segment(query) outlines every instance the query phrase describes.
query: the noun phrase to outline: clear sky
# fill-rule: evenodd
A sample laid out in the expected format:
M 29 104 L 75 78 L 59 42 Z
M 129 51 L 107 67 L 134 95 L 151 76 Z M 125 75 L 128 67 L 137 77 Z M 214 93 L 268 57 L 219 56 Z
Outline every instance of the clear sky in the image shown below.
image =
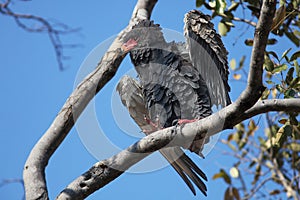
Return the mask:
M 21 178 L 23 166 L 30 151 L 33 146 L 49 126 L 72 91 L 77 78 L 77 74 L 81 75 L 80 67 L 87 56 L 92 55 L 91 63 L 85 63 L 90 69 L 94 68 L 101 55 L 98 51 L 90 54 L 93 49 L 100 44 L 105 49 L 104 41 L 115 35 L 127 25 L 136 1 L 123 0 L 109 1 L 96 1 L 46 0 L 42 1 L 16 1 L 11 8 L 17 12 L 35 14 L 56 21 L 62 22 L 74 28 L 81 28 L 80 32 L 63 36 L 63 42 L 83 45 L 77 49 L 65 50 L 70 59 L 63 63 L 68 67 L 63 71 L 59 71 L 53 48 L 46 34 L 28 33 L 18 27 L 12 18 L 0 16 L 0 56 L 1 60 L 0 65 L 1 72 L 0 87 L 1 94 L 0 129 L 1 137 L 0 154 L 2 161 L 0 172 L 0 179 Z M 194 197 L 181 179 L 171 167 L 165 167 L 157 170 L 145 169 L 152 172 L 135 173 L 138 169 L 131 171 L 134 173 L 126 173 L 102 189 L 91 195 L 89 199 L 222 199 L 226 188 L 222 180 L 211 180 L 212 176 L 219 171 L 220 166 L 228 170 L 230 161 L 222 155 L 222 145 L 218 144 L 212 152 L 208 154 L 204 160 L 196 156 L 192 156 L 193 160 L 205 171 L 209 179 L 208 184 L 208 197 L 206 198 L 198 191 L 198 196 Z M 54 199 L 59 192 L 75 178 L 90 168 L 100 158 L 104 158 L 113 153 L 100 143 L 93 142 L 94 147 L 88 147 L 79 139 L 85 136 L 84 130 L 73 129 L 51 159 L 46 170 L 47 182 L 50 198 Z M 135 142 L 141 135 L 136 131 L 130 135 L 117 125 L 122 121 L 111 109 L 115 86 L 119 78 L 133 67 L 127 58 L 122 64 L 115 78 L 97 96 L 95 102 L 95 112 L 105 136 L 120 149 L 128 146 Z M 160 0 L 154 10 L 152 18 L 163 27 L 177 31 L 182 32 L 184 14 L 195 7 L 195 0 L 182 0 L 166 1 Z M 243 38 L 251 37 L 253 33 L 251 27 L 248 32 L 240 38 L 235 46 L 231 45 L 239 35 L 224 38 L 225 45 L 229 51 L 229 59 L 235 57 L 239 58 L 243 55 L 247 55 L 247 64 L 249 60 L 249 53 L 251 49 L 243 44 Z M 21 200 L 23 193 L 22 187 L 17 184 L 9 184 L 0 188 L 0 199 L 12 199 Z M 235 84 L 235 81 L 230 81 L 232 89 L 231 96 L 234 101 L 243 88 L 244 84 Z M 235 27 L 239 34 L 246 30 L 246 25 Z M 280 51 L 283 52 L 286 46 L 282 45 Z M 86 132 L 90 132 L 89 128 L 85 127 Z M 89 153 L 96 148 L 97 152 Z M 228 134 L 223 133 L 223 138 Z M 149 165 L 146 161 L 145 166 Z

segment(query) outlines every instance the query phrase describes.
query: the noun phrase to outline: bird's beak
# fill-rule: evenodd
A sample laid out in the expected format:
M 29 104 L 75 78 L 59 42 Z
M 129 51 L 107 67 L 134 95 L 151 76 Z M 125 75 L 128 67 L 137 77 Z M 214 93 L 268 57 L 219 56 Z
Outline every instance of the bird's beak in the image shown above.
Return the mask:
M 132 39 L 130 39 L 125 43 L 121 46 L 121 48 L 122 50 L 127 53 L 128 52 L 131 50 L 138 44 L 136 40 Z

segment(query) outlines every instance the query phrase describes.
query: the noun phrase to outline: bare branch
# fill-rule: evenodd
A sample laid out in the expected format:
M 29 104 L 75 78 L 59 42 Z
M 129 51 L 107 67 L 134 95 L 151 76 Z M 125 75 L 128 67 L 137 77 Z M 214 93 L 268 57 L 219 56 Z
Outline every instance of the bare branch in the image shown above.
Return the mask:
M 248 119 L 252 117 L 262 113 L 266 113 L 272 111 L 283 111 L 287 113 L 294 112 L 300 112 L 300 99 L 273 99 L 269 100 L 262 100 L 257 102 L 253 107 L 246 111 L 244 115 L 242 116 L 242 120 Z
M 295 191 L 288 182 L 285 177 L 281 170 L 280 170 L 276 159 L 273 159 L 274 166 L 274 170 L 276 171 L 277 176 L 278 176 L 280 181 L 287 192 L 287 194 L 289 197 L 293 197 L 294 200 L 299 200 L 299 199 L 296 192 Z
M 221 114 L 218 112 L 208 117 L 192 123 L 187 124 L 182 127 L 171 127 L 153 133 L 145 137 L 133 145 L 122 151 L 118 154 L 106 160 L 98 162 L 90 169 L 71 183 L 60 195 L 57 199 L 65 199 L 68 197 L 75 197 L 79 196 L 83 198 L 82 194 L 89 194 L 104 186 L 119 176 L 130 167 L 155 151 L 160 149 L 168 144 L 168 147 L 175 146 L 183 146 L 187 141 L 191 141 L 195 137 L 199 136 L 204 133 L 209 133 L 206 135 L 213 135 L 228 127 L 239 123 L 246 118 L 235 118 L 233 122 L 226 120 L 227 124 L 223 125 L 225 115 Z M 287 99 L 283 100 L 266 100 L 258 102 L 255 106 L 248 110 L 246 115 L 250 118 L 258 114 L 271 111 L 288 111 L 292 110 L 296 112 L 300 112 L 300 99 Z M 277 102 L 275 106 L 271 106 L 273 102 Z
M 253 196 L 254 195 L 258 192 L 261 187 L 265 185 L 268 181 L 272 180 L 272 177 L 269 177 L 267 178 L 260 182 L 260 183 L 256 188 L 252 189 L 251 193 L 242 198 L 242 200 L 246 200 L 252 198 Z
M 0 187 L 4 187 L 2 186 L 13 183 L 18 183 L 22 184 L 22 187 L 24 185 L 23 180 L 18 178 L 13 178 L 15 179 L 4 179 L 0 181 Z
M 254 27 L 256 27 L 257 24 L 254 22 L 250 20 L 236 17 L 234 17 L 233 20 L 236 21 L 240 22 L 244 22 Z
M 248 78 L 248 82 L 247 87 L 233 104 L 229 106 L 232 110 L 230 110 L 232 117 L 240 117 L 235 115 L 241 111 L 240 114 L 252 107 L 257 101 L 260 97 L 263 91 L 264 91 L 264 87 L 262 83 L 262 79 L 264 58 L 264 54 L 267 43 L 269 32 L 270 34 L 271 26 L 276 7 L 276 2 L 271 0 L 263 0 L 260 16 L 255 30 L 254 41 L 251 58 L 250 64 L 250 68 Z
M 37 16 L 30 14 L 25 14 L 17 13 L 13 11 L 9 8 L 10 0 L 9 0 L 4 3 L 0 3 L 0 13 L 7 16 L 13 17 L 15 21 L 18 26 L 26 31 L 31 32 L 35 32 L 39 33 L 43 32 L 47 33 L 50 40 L 54 48 L 57 62 L 61 71 L 65 68 L 64 67 L 63 61 L 65 58 L 63 50 L 68 47 L 74 48 L 75 47 L 79 45 L 73 45 L 67 46 L 62 44 L 61 39 L 61 35 L 66 34 L 77 32 L 80 29 L 72 29 L 66 25 L 61 23 L 54 24 L 47 20 L 39 16 Z M 36 26 L 32 27 L 26 24 L 26 22 L 30 22 L 31 21 L 39 24 L 41 26 Z
M 45 177 L 45 169 L 51 156 L 55 151 L 70 131 L 78 117 L 89 102 L 102 87 L 113 77 L 122 61 L 126 55 L 121 49 L 121 39 L 125 32 L 131 28 L 130 24 L 126 29 L 119 34 L 99 63 L 96 69 L 85 78 L 78 86 L 68 99 L 49 128 L 33 148 L 25 164 L 23 175 L 26 195 L 26 199 L 48 199 L 48 195 Z M 132 16 L 137 18 L 150 17 L 153 8 L 157 0 L 139 0 Z M 132 19 L 131 21 L 137 20 Z

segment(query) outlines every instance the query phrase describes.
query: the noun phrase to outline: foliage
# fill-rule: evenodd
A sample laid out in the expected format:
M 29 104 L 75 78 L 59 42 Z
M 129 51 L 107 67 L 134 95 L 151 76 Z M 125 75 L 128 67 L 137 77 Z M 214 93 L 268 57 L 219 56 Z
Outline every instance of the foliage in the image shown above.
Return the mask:
M 222 169 L 212 177 L 214 179 L 223 179 L 227 187 L 224 195 L 224 199 L 234 200 L 243 199 L 266 199 L 267 197 L 271 199 L 297 199 L 300 195 L 300 127 L 298 113 L 271 113 L 246 121 L 235 126 L 235 132 L 229 135 L 221 142 L 230 149 L 226 152 L 236 160 L 233 165 L 229 170 Z M 264 73 L 264 80 L 266 89 L 262 94 L 261 99 L 291 98 L 300 98 L 300 76 L 299 63 L 300 51 L 294 50 L 298 48 L 288 48 L 282 55 L 275 51 L 271 51 L 265 52 Z M 219 33 L 223 36 L 230 34 L 236 23 L 245 23 L 254 28 L 257 20 L 260 14 L 261 1 L 256 0 L 232 1 L 228 4 L 225 0 L 215 0 L 211 1 L 197 0 L 195 5 L 198 7 L 203 6 L 212 11 L 212 17 L 220 16 L 220 21 L 218 25 Z M 290 40 L 296 47 L 300 47 L 300 39 L 299 0 L 291 0 L 289 1 L 279 1 L 273 22 L 271 38 L 268 42 L 268 46 L 278 43 L 276 38 Z M 245 56 L 242 57 L 237 65 L 236 59 L 232 59 L 229 64 L 235 80 L 240 80 L 243 73 L 247 73 L 244 69 Z M 258 126 L 262 116 L 266 118 L 267 123 L 264 128 Z M 254 40 L 250 39 L 245 39 L 245 45 L 252 46 Z M 239 18 L 236 16 L 242 16 L 245 18 Z

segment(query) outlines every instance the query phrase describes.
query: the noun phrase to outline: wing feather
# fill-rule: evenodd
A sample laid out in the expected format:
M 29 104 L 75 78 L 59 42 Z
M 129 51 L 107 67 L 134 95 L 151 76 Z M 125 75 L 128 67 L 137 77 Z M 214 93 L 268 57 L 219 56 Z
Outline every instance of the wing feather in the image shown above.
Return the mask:
M 192 64 L 196 67 L 199 72 L 206 83 L 209 90 L 212 104 L 217 106 L 220 105 L 224 107 L 231 103 L 229 96 L 230 87 L 228 84 L 228 73 L 229 75 L 228 66 L 227 55 L 228 53 L 223 44 L 220 36 L 213 27 L 213 25 L 210 21 L 210 16 L 204 14 L 196 10 L 192 10 L 185 15 L 184 23 L 185 22 L 184 32 L 186 39 L 186 47 L 189 53 Z
M 196 192 L 192 182 L 196 185 L 205 196 L 207 195 L 206 193 L 207 189 L 204 183 L 201 178 L 207 182 L 207 178 L 203 171 L 186 155 L 180 147 L 170 147 L 159 150 L 160 152 L 171 165 L 184 181 L 190 189 L 195 196 Z M 145 105 L 146 105 L 141 86 L 140 86 L 138 82 L 132 78 L 128 76 L 122 77 L 117 86 L 117 90 L 121 98 L 123 105 L 128 109 L 131 116 L 138 125 L 142 130 L 151 130 L 152 127 L 144 120 L 144 116 L 149 117 L 149 115 Z

